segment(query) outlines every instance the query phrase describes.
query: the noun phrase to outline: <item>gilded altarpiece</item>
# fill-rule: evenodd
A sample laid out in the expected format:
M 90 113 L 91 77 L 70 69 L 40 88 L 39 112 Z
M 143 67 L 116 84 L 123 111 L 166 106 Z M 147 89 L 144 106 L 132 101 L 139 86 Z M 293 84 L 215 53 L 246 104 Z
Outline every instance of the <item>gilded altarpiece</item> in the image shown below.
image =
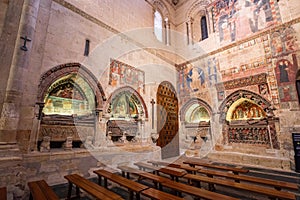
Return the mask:
M 261 146 L 272 149 L 280 149 L 279 143 L 277 138 L 276 127 L 276 123 L 278 123 L 278 119 L 274 116 L 272 107 L 270 103 L 258 95 L 252 92 L 248 91 L 240 90 L 228 96 L 226 100 L 219 108 L 221 113 L 220 122 L 224 123 L 223 124 L 223 132 L 224 144 L 231 145 L 234 143 L 245 144 L 251 144 L 257 146 Z

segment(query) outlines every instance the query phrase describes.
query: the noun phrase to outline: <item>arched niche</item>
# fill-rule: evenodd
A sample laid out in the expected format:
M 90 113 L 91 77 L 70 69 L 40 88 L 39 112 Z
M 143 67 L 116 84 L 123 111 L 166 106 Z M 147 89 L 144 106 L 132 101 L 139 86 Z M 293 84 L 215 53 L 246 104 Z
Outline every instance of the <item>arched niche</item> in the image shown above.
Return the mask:
M 37 101 L 39 102 L 43 102 L 48 92 L 51 85 L 58 80 L 66 76 L 71 74 L 75 74 L 83 78 L 91 88 L 94 93 L 95 97 L 95 102 L 96 106 L 94 107 L 98 108 L 102 107 L 103 103 L 106 99 L 104 91 L 100 83 L 96 77 L 85 67 L 79 63 L 69 63 L 65 64 L 59 65 L 47 71 L 42 75 L 40 79 L 40 83 L 38 88 L 38 92 Z
M 76 115 L 80 116 L 85 115 L 90 115 L 94 112 L 95 108 L 95 96 L 93 91 L 86 81 L 82 77 L 75 74 L 69 74 L 59 79 L 52 83 L 48 89 L 44 99 L 45 106 L 44 107 L 43 112 L 46 116 L 49 115 L 65 115 L 67 116 Z
M 270 102 L 265 99 L 261 96 L 257 94 L 250 91 L 242 90 L 238 90 L 227 97 L 224 101 L 219 108 L 220 116 L 220 122 L 223 126 L 222 133 L 223 131 L 223 140 L 224 144 L 228 145 L 239 144 L 243 144 L 259 146 L 272 149 L 279 149 L 279 143 L 277 139 L 276 127 L 276 123 L 278 123 L 278 118 L 275 117 L 273 111 L 274 109 Z
M 200 144 L 200 137 L 203 141 L 207 142 L 206 141 L 211 138 L 211 132 L 210 123 L 211 119 L 212 111 L 211 107 L 204 101 L 200 99 L 196 98 L 192 98 L 182 106 L 180 113 L 180 116 L 181 122 L 183 126 L 183 132 L 185 135 L 185 140 L 189 140 L 193 139 L 195 143 L 196 141 Z M 201 146 L 198 145 L 200 149 Z
M 40 106 L 44 102 L 43 116 L 40 120 L 40 127 L 36 137 L 38 149 L 42 146 L 50 146 L 50 148 L 62 148 L 68 146 L 68 148 L 77 147 L 81 147 L 81 145 L 87 138 L 89 136 L 93 138 L 95 137 L 95 110 L 102 108 L 105 97 L 102 87 L 94 75 L 85 67 L 78 63 L 69 63 L 54 67 L 46 72 L 41 76 L 40 81 L 37 100 Z
M 125 134 L 128 140 L 130 141 L 141 133 L 141 124 L 143 124 L 145 119 L 148 118 L 148 112 L 145 104 L 143 99 L 137 91 L 130 87 L 126 86 L 118 89 L 112 93 L 107 102 L 105 109 L 108 114 L 109 112 L 109 117 L 107 123 L 107 131 L 106 129 L 107 134 L 111 136 L 113 141 L 117 141 Z
M 230 106 L 226 116 L 226 121 L 230 122 L 242 120 L 261 120 L 265 118 L 266 118 L 266 113 L 261 106 L 257 105 L 253 100 L 245 98 L 241 98 L 237 100 Z

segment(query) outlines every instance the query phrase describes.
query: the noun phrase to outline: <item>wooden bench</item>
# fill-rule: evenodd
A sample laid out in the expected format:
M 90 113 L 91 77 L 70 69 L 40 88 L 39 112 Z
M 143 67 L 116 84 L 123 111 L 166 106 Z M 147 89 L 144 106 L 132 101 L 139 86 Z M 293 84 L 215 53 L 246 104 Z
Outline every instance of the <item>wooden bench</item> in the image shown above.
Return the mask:
M 76 197 L 80 197 L 80 189 L 84 190 L 86 192 L 96 198 L 106 200 L 119 200 L 123 199 L 122 197 L 107 189 L 103 187 L 102 187 L 95 183 L 88 180 L 81 176 L 77 174 L 73 174 L 69 175 L 63 176 L 68 180 L 69 184 L 67 199 L 70 199 L 71 197 L 73 183 L 76 187 Z
M 149 188 L 149 187 L 131 180 L 130 180 L 118 175 L 105 170 L 95 170 L 94 173 L 96 173 L 98 176 L 98 181 L 100 186 L 101 184 L 102 176 L 104 179 L 104 187 L 107 188 L 107 182 L 108 178 L 109 180 L 118 184 L 128 189 L 129 193 L 129 199 L 133 199 L 133 193 L 137 194 L 136 195 L 136 199 L 139 200 L 140 198 L 140 193 L 144 190 Z
M 231 173 L 219 171 L 203 169 L 199 169 L 198 172 L 206 175 L 209 177 L 214 178 L 212 177 L 217 176 L 229 178 L 235 180 L 236 182 L 245 181 L 261 184 L 271 186 L 278 190 L 284 189 L 297 190 L 298 190 L 298 185 L 294 183 L 292 183 L 280 181 L 268 179 L 257 177 L 250 176 L 244 175 L 236 175 Z
M 191 186 L 183 183 L 179 183 L 175 181 L 170 180 L 170 179 L 146 172 L 132 168 L 128 167 L 122 167 L 124 166 L 118 168 L 125 170 L 124 171 L 124 172 L 131 173 L 133 173 L 143 178 L 145 178 L 153 181 L 157 183 L 162 186 L 170 188 L 176 191 L 176 194 L 180 195 L 181 192 L 197 197 L 202 198 L 214 200 L 216 199 L 231 200 L 235 200 L 238 198 L 231 197 L 213 192 L 204 189 Z M 162 190 L 162 187 L 159 188 Z
M 170 179 L 153 174 L 148 172 L 137 169 L 131 167 L 125 166 L 118 166 L 118 170 L 119 168 L 122 172 L 122 176 L 125 177 L 125 175 L 128 179 L 130 178 L 130 174 L 133 174 L 139 177 L 138 180 L 145 179 L 152 180 L 155 188 L 160 188 L 158 189 L 162 190 L 162 186 L 161 183 L 167 181 L 171 180 Z
M 171 163 L 160 161 L 154 161 L 152 160 L 147 162 L 150 163 L 155 166 L 157 167 L 160 166 L 166 166 L 176 168 L 182 169 L 188 172 L 188 173 L 197 174 L 195 173 L 199 170 L 193 167 L 183 165 L 179 164 Z
M 161 167 L 156 167 L 152 165 L 146 163 L 141 162 L 135 163 L 133 164 L 137 166 L 141 169 L 144 170 L 149 169 L 147 170 L 152 170 L 155 175 L 155 172 L 158 176 L 160 172 L 166 174 L 170 176 L 172 180 L 174 180 L 178 182 L 179 178 L 183 176 L 188 173 L 184 170 L 171 168 L 169 167 L 165 167 L 159 168 Z
M 32 200 L 59 200 L 58 196 L 55 194 L 51 187 L 47 184 L 45 180 L 40 180 L 36 181 L 28 182 L 29 189 L 30 191 L 30 195 L 29 199 Z
M 284 199 L 295 200 L 295 194 L 283 191 L 279 191 L 274 189 L 260 186 L 252 184 L 239 183 L 228 180 L 222 179 L 213 178 L 202 176 L 192 174 L 188 174 L 183 177 L 186 178 L 190 181 L 188 182 L 194 182 L 196 187 L 200 187 L 200 182 L 205 182 L 210 184 L 214 184 L 231 187 L 232 188 L 245 190 L 265 195 L 272 198 L 277 198 Z
M 184 200 L 184 198 L 181 198 L 170 194 L 159 190 L 157 190 L 153 188 L 149 188 L 141 192 L 141 194 L 152 199 L 157 200 Z
M 204 167 L 217 169 L 222 170 L 230 171 L 234 173 L 235 174 L 244 173 L 248 173 L 249 171 L 250 170 L 246 169 L 234 167 L 219 165 L 209 163 L 200 161 L 185 161 L 182 163 L 190 165 L 191 167 L 200 166 Z
M 7 200 L 7 191 L 6 187 L 2 187 L 1 189 L 0 187 L 0 199 L 3 200 Z

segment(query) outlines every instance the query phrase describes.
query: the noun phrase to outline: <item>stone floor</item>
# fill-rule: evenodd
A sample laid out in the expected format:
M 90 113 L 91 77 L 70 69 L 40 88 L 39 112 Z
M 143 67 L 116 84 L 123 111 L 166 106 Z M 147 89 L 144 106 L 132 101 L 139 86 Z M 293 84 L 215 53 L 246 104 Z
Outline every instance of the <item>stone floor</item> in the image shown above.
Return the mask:
M 249 175 L 285 181 L 296 183 L 300 184 L 300 173 L 298 173 L 287 171 L 280 171 L 269 169 L 265 169 L 248 166 L 243 167 L 250 170 Z M 269 198 L 261 195 L 250 192 L 244 191 L 238 191 L 234 189 L 227 187 L 220 186 L 216 186 L 217 192 L 223 194 L 230 196 L 236 197 L 245 200 L 269 200 Z M 128 199 L 128 195 L 127 191 L 123 188 L 113 183 L 110 182 L 109 189 L 118 194 L 122 196 L 123 198 Z M 54 191 L 58 194 L 61 199 L 65 199 L 67 195 L 67 188 L 68 188 L 67 184 L 53 186 Z M 82 191 L 80 199 L 86 200 L 95 199 L 91 197 Z M 144 179 L 141 183 L 146 185 L 153 186 L 151 182 Z M 184 199 L 189 200 L 194 199 L 189 195 L 183 194 Z M 300 190 L 296 192 L 297 200 L 300 200 Z M 164 188 L 164 191 L 171 193 L 173 192 L 167 188 Z M 208 188 L 207 184 L 202 184 L 202 188 Z M 92 178 L 91 181 L 97 182 L 97 178 Z M 142 196 L 141 199 L 143 200 L 147 200 L 148 198 Z M 218 164 L 224 165 L 224 163 L 220 163 L 214 162 Z M 133 175 L 132 179 L 137 179 Z M 72 193 L 75 194 L 75 188 Z M 183 182 L 185 180 L 179 180 Z

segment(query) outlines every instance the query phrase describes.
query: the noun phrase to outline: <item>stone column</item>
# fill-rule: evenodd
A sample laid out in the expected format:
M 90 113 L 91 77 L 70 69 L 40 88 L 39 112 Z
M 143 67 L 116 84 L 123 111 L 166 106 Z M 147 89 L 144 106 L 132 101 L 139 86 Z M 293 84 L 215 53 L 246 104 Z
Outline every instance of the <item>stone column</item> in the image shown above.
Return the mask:
M 38 14 L 40 0 L 11 0 L 8 7 L 6 19 L 7 20 L 3 28 L 2 37 L 11 39 L 10 34 L 15 31 L 18 33 L 14 36 L 15 41 L 14 46 L 5 47 L 5 43 L 10 41 L 1 41 L 0 52 L 4 61 L 4 75 L 7 80 L 6 88 L 0 88 L 3 89 L 0 93 L 3 100 L 3 105 L 0 104 L 1 109 L 0 124 L 0 144 L 17 144 L 17 132 L 19 128 L 20 111 L 21 113 L 20 105 L 22 101 L 23 91 L 23 75 L 29 66 L 28 63 L 31 53 L 32 42 L 34 37 Z M 25 44 L 21 37 L 30 39 L 31 41 L 26 42 L 26 46 L 27 51 L 24 51 L 24 48 L 21 49 Z M 17 20 L 12 19 L 17 16 Z
M 42 111 L 44 107 L 45 103 L 43 102 L 37 102 L 38 110 L 36 117 L 33 120 L 33 124 L 30 136 L 30 151 L 36 151 L 38 150 L 37 145 L 38 147 L 38 135 L 40 131 L 40 124 L 42 120 L 42 115 L 43 115 Z
M 170 43 L 170 24 L 168 18 L 166 18 L 165 21 L 165 28 L 166 30 L 165 31 L 166 45 L 168 45 L 169 47 Z
M 106 139 L 105 133 L 106 125 L 105 121 L 103 117 L 103 110 L 101 108 L 97 108 L 95 112 L 96 113 L 95 124 L 95 129 L 94 146 L 97 147 L 104 146 L 105 144 L 105 137 Z
M 190 44 L 194 45 L 192 44 L 194 44 L 193 37 L 193 20 L 194 22 L 193 18 L 190 18 L 190 22 L 189 20 L 190 24 L 190 37 L 189 35 L 190 39 Z

